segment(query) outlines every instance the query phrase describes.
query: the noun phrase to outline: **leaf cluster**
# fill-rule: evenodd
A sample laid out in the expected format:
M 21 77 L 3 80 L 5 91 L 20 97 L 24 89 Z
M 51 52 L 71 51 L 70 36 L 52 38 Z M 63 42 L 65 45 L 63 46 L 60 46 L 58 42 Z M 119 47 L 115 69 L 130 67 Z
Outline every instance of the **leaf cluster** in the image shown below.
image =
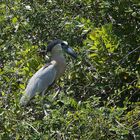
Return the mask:
M 108 0 L 38 0 L 25 1 L 25 0 L 4 1 L 2 0 L 0 4 L 0 55 L 0 139 L 5 140 L 12 139 L 21 140 L 19 139 L 44 140 L 50 139 L 67 140 L 75 139 L 88 140 L 136 140 L 140 139 L 140 60 L 139 56 L 140 48 L 140 4 L 138 0 L 120 0 L 116 1 Z M 19 100 L 23 93 L 29 79 L 46 61 L 44 54 L 39 53 L 50 41 L 57 38 L 69 41 L 69 43 L 78 54 L 78 59 L 74 61 L 70 57 L 66 57 L 68 63 L 66 72 L 54 86 L 49 88 L 44 99 L 40 96 L 35 97 L 26 108 L 19 107 Z

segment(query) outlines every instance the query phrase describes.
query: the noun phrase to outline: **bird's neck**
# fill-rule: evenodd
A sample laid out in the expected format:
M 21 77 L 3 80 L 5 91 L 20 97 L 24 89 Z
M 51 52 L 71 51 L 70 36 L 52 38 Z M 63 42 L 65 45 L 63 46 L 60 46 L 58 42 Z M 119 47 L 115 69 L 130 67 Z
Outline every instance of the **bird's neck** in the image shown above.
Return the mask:
M 54 52 L 56 53 L 52 53 L 52 56 L 51 61 L 54 62 L 55 62 L 56 68 L 58 73 L 57 74 L 57 78 L 59 78 L 64 72 L 66 68 L 66 62 L 65 58 L 63 54 L 63 52 Z
M 54 60 L 59 63 L 65 63 L 65 58 L 62 51 L 56 50 L 58 51 L 52 52 L 52 55 L 51 60 Z

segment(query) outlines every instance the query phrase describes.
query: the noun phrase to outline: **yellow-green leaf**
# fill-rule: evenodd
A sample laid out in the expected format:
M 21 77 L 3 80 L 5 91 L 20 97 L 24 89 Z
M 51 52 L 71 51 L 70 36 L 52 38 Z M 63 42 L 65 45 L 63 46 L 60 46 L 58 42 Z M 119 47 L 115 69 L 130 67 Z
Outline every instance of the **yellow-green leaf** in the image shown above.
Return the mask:
M 22 84 L 21 84 L 18 86 L 22 89 L 25 89 L 25 86 Z
M 16 24 L 18 20 L 15 16 L 12 20 L 12 23 L 15 24 Z

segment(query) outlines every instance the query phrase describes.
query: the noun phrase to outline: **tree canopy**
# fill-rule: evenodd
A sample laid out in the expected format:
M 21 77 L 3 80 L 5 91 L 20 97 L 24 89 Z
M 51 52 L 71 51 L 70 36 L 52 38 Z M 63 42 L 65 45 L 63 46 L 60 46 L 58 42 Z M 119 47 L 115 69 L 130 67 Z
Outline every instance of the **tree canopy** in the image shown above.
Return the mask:
M 140 139 L 140 4 L 139 0 L 52 0 L 16 0 L 12 1 L 8 0 L 2 0 L 0 3 L 0 80 L 0 139 L 5 140 L 12 139 L 21 140 L 19 139 L 44 140 L 95 140 L 136 140 Z M 66 72 L 56 84 L 48 89 L 48 93 L 43 100 L 47 105 L 45 109 L 49 111 L 49 115 L 45 115 L 42 106 L 42 96 L 36 96 L 26 108 L 19 106 L 19 100 L 24 92 L 28 81 L 33 74 L 47 62 L 44 54 L 40 52 L 52 39 L 59 39 L 66 40 L 70 45 L 78 54 L 78 59 L 74 60 L 67 56 L 66 57 L 68 63 Z M 59 94 L 55 97 L 57 91 Z

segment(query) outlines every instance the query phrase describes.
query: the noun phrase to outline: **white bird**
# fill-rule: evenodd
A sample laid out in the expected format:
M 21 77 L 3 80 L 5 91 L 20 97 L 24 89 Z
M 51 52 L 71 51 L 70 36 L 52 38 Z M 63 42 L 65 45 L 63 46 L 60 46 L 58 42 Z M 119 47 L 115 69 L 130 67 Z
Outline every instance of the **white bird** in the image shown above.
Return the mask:
M 23 106 L 27 105 L 30 100 L 36 95 L 41 93 L 42 92 L 46 91 L 47 88 L 63 74 L 66 68 L 66 63 L 65 58 L 63 54 L 63 50 L 70 55 L 75 58 L 77 57 L 73 50 L 69 47 L 67 42 L 66 41 L 58 40 L 53 40 L 47 47 L 47 52 L 51 52 L 51 61 L 45 65 L 34 74 L 29 81 L 29 82 L 25 90 L 25 95 L 24 93 L 20 100 L 20 105 Z

